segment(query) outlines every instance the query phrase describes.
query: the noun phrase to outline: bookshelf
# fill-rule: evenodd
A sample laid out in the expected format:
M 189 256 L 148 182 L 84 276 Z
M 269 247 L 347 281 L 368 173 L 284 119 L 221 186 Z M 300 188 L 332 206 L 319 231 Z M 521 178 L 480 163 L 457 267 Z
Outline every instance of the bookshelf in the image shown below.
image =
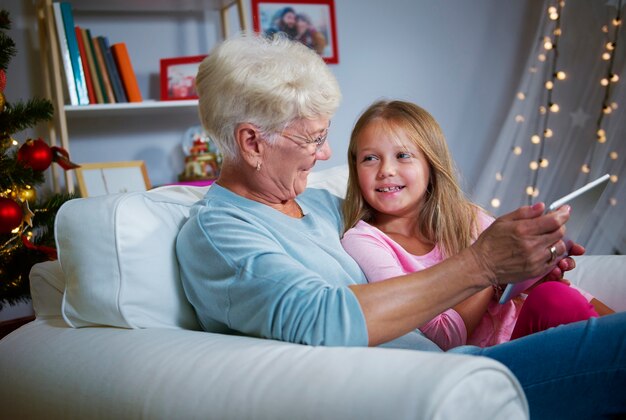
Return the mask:
M 163 111 L 172 112 L 192 110 L 195 111 L 198 104 L 198 100 L 190 100 L 163 101 L 147 100 L 136 103 L 98 104 L 85 106 L 77 105 L 78 106 L 68 105 L 64 106 L 67 117 L 78 118 L 100 116 L 111 116 L 122 115 L 129 111 L 136 115 L 157 114 Z
M 197 100 L 185 100 L 163 101 L 153 100 L 144 95 L 143 102 L 130 102 L 107 104 L 71 105 L 64 83 L 64 68 L 55 30 L 53 0 L 40 0 L 37 6 L 41 62 L 45 94 L 52 102 L 55 108 L 55 117 L 48 127 L 48 140 L 51 146 L 60 146 L 67 150 L 72 158 L 70 131 L 72 124 L 91 119 L 95 120 L 110 117 L 131 119 L 137 117 L 153 116 L 158 118 L 197 113 Z M 85 15 L 91 17 L 97 16 L 114 21 L 132 21 L 133 17 L 143 19 L 147 14 L 157 16 L 157 20 L 182 14 L 189 16 L 199 15 L 205 20 L 218 14 L 221 40 L 225 38 L 233 31 L 247 31 L 248 27 L 242 0 L 152 0 L 148 2 L 141 0 L 72 0 L 71 4 L 77 16 Z M 68 192 L 74 192 L 75 184 L 73 171 L 62 172 L 53 164 L 52 185 L 57 192 L 64 189 Z M 77 26 L 83 24 L 78 16 L 74 21 Z M 148 36 L 140 41 L 150 44 L 151 40 Z M 158 74 L 159 69 L 157 65 L 153 71 Z M 239 25 L 232 25 L 234 20 Z

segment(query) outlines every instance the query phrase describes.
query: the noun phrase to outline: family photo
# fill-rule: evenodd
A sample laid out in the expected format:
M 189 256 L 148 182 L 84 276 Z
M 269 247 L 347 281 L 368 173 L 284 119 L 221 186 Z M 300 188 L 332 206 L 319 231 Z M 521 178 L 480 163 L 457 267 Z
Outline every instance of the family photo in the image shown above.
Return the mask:
M 328 63 L 338 63 L 338 58 L 334 12 L 334 6 L 332 1 L 315 1 L 304 3 L 299 3 L 253 0 L 253 10 L 255 31 L 263 33 L 269 37 L 279 33 L 286 35 L 290 39 L 298 41 L 317 52 Z

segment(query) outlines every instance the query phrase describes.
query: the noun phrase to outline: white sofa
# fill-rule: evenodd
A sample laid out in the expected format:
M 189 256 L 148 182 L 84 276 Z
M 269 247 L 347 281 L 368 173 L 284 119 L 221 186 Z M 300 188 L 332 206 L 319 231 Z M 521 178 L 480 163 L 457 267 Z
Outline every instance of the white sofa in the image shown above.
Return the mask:
M 185 299 L 179 279 L 174 247 L 175 235 L 188 214 L 189 207 L 206 192 L 206 188 L 170 186 L 146 192 L 78 199 L 66 203 L 58 213 L 56 227 L 59 261 L 36 264 L 31 271 L 31 287 L 36 319 L 0 340 L 0 418 L 15 419 L 183 419 L 381 419 L 528 418 L 527 401 L 515 377 L 501 363 L 481 357 L 380 348 L 313 347 L 247 337 L 200 332 L 192 308 Z M 611 306 L 626 310 L 625 256 L 582 257 L 572 277 Z M 345 194 L 346 167 L 339 167 L 311 174 L 310 186 L 327 188 L 339 195 Z

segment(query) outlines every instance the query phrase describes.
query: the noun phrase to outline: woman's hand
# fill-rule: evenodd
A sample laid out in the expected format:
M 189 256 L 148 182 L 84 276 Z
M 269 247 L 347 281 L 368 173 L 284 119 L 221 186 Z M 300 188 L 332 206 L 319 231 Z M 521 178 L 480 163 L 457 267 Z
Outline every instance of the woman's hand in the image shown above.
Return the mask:
M 545 276 L 528 289 L 528 292 L 540 284 L 547 281 L 558 281 L 568 285 L 572 283 L 568 280 L 563 278 L 565 272 L 572 270 L 576 267 L 575 260 L 570 256 L 583 255 L 585 251 L 584 246 L 574 243 L 569 251 L 569 255 L 560 260 L 554 268 Z
M 576 256 L 583 255 L 585 251 L 584 247 L 582 245 L 574 243 L 568 252 L 568 256 L 560 260 L 555 268 L 551 272 L 546 275 L 546 281 L 562 280 L 565 272 L 572 270 L 576 267 L 575 260 L 570 256 Z
M 576 264 L 569 258 L 563 259 L 561 264 L 557 267 L 558 256 L 565 254 L 567 250 L 563 238 L 565 231 L 564 224 L 569 218 L 570 206 L 563 206 L 556 211 L 543 215 L 545 206 L 542 202 L 534 205 L 522 207 L 508 214 L 496 219 L 493 224 L 482 233 L 470 248 L 475 258 L 484 271 L 491 284 L 515 283 L 526 279 L 543 275 L 547 272 L 553 273 L 560 277 L 562 272 L 571 269 Z M 572 256 L 585 251 L 578 244 L 572 247 Z M 554 256 L 550 249 L 554 245 L 556 252 Z
M 570 256 L 576 256 L 583 255 L 585 251 L 584 247 L 582 245 L 574 243 L 570 249 L 567 256 L 559 260 L 557 264 L 552 270 L 552 271 L 545 276 L 538 284 L 545 281 L 560 281 L 565 283 L 570 284 L 570 282 L 563 278 L 565 273 L 565 272 L 573 270 L 576 266 L 576 261 Z

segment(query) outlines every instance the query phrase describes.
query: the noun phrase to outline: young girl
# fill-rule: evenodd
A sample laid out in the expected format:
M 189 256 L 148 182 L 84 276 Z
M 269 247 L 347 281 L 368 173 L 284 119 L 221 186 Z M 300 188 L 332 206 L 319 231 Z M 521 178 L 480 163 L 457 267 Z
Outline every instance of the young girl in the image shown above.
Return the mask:
M 429 113 L 416 105 L 400 101 L 379 101 L 366 110 L 354 127 L 348 151 L 349 179 L 344 211 L 345 232 L 342 243 L 347 252 L 359 263 L 369 282 L 376 282 L 430 267 L 470 245 L 494 220 L 464 196 L 456 179 L 454 166 L 440 127 Z M 486 288 L 431 320 L 419 329 L 444 350 L 466 344 L 487 347 L 551 327 L 613 312 L 588 293 L 560 281 L 545 281 L 532 288 L 529 292 L 502 305 L 498 303 L 500 290 Z

